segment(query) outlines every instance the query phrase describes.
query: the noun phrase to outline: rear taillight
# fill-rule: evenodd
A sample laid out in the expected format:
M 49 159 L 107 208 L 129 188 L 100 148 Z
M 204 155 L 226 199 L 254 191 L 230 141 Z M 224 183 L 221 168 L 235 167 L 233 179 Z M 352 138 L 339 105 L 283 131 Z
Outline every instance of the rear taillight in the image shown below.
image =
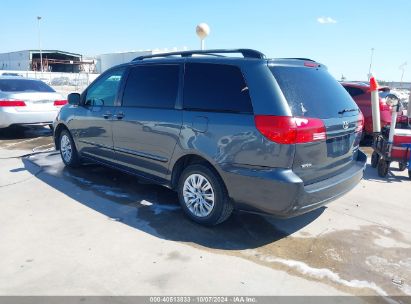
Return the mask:
M 364 126 L 364 117 L 361 111 L 359 114 L 359 121 L 355 131 L 357 132 L 361 132 L 363 130 Z
M 386 100 L 381 98 L 379 99 L 380 111 L 391 111 L 391 106 L 390 106 L 384 101 Z
M 0 107 L 17 107 L 26 106 L 25 102 L 24 101 L 16 100 L 0 100 Z
M 301 117 L 278 116 L 264 115 L 255 115 L 255 124 L 260 133 L 264 135 L 268 139 L 277 143 L 284 144 L 288 144 L 305 143 L 326 140 L 326 130 L 323 122 L 321 119 Z
M 54 101 L 54 106 L 62 106 L 67 104 L 67 100 L 58 100 Z

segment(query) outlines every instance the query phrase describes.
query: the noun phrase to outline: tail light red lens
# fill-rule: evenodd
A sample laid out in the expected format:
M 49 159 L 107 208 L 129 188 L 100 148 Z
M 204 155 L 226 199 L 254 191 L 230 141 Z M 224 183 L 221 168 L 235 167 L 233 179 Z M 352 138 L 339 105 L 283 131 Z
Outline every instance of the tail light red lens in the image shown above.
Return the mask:
M 357 126 L 355 131 L 357 132 L 361 132 L 363 130 L 364 126 L 364 117 L 361 111 L 359 114 L 359 121 L 358 126 Z
M 326 140 L 326 131 L 324 123 L 321 119 L 301 117 L 275 116 L 267 115 L 255 115 L 255 124 L 260 133 L 264 135 L 268 139 L 277 143 L 284 144 L 288 144 L 305 143 Z
M 24 101 L 16 100 L 0 100 L 0 107 L 17 107 L 26 106 L 25 102 Z
M 68 103 L 67 100 L 57 100 L 55 101 L 54 102 L 54 106 L 62 106 L 67 104 Z

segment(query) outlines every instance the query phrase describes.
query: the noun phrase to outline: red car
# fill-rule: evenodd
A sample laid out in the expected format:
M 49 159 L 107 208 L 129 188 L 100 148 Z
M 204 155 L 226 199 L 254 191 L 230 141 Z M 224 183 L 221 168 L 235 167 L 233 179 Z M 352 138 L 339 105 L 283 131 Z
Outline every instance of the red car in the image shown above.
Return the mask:
M 363 114 L 364 118 L 364 131 L 365 135 L 371 135 L 373 132 L 371 101 L 370 85 L 368 83 L 358 82 L 340 82 L 357 104 L 361 110 Z M 390 93 L 390 88 L 385 86 L 379 87 L 380 105 L 380 111 L 381 127 L 383 127 L 391 124 L 391 107 L 386 104 L 386 100 L 387 96 L 398 98 L 394 94 Z M 402 124 L 407 124 L 407 117 L 402 114 L 398 114 L 397 123 L 397 127 Z

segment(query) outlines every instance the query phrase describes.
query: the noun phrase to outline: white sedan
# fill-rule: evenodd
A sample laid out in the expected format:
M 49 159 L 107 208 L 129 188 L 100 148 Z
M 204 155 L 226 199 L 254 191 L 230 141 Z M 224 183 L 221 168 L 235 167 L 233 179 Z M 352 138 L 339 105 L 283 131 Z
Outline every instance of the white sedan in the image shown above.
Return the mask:
M 0 77 L 0 128 L 4 128 L 13 125 L 47 125 L 51 126 L 61 107 L 68 102 L 52 88 L 40 80 L 20 77 Z

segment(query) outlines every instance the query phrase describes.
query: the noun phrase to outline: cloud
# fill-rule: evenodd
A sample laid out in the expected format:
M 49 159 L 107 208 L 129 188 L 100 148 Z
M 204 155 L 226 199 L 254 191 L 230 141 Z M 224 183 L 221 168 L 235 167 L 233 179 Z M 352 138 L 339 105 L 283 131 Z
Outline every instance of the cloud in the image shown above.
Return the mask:
M 334 19 L 330 17 L 319 17 L 318 19 L 317 17 L 317 22 L 321 24 L 334 24 L 338 22 Z

